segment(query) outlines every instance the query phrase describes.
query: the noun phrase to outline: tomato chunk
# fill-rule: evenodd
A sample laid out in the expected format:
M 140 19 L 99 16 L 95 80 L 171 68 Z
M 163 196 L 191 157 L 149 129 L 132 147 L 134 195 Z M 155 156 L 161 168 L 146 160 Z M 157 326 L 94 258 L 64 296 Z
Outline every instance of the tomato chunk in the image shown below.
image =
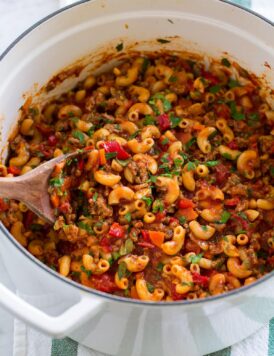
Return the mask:
M 9 204 L 5 202 L 5 200 L 1 198 L 0 199 L 0 212 L 3 212 L 9 209 Z
M 164 131 L 165 131 L 171 127 L 171 125 L 169 117 L 167 114 L 162 114 L 157 117 L 157 120 L 161 130 Z
M 16 175 L 20 175 L 21 171 L 20 168 L 13 166 L 11 166 L 7 168 L 8 173 L 12 174 L 16 176 Z
M 224 203 L 226 206 L 236 206 L 240 201 L 239 197 L 234 197 L 236 198 L 226 199 Z
M 207 287 L 209 282 L 209 277 L 200 275 L 199 273 L 194 272 L 192 273 L 193 281 L 193 282 L 202 286 L 203 287 Z
M 195 206 L 195 205 L 192 200 L 184 198 L 185 199 L 180 199 L 178 203 L 178 207 L 182 209 L 189 208 L 194 208 Z
M 102 291 L 102 292 L 113 293 L 113 292 L 118 290 L 118 289 L 114 281 L 114 277 L 107 273 L 105 273 L 101 275 L 92 275 L 91 280 L 92 283 L 95 289 Z
M 156 231 L 148 231 L 149 237 L 153 244 L 160 248 L 161 248 L 162 243 L 163 245 L 165 235 L 164 232 Z
M 125 232 L 123 227 L 118 223 L 117 224 L 116 222 L 112 224 L 110 228 L 109 233 L 112 237 L 121 238 L 123 238 L 125 236 Z

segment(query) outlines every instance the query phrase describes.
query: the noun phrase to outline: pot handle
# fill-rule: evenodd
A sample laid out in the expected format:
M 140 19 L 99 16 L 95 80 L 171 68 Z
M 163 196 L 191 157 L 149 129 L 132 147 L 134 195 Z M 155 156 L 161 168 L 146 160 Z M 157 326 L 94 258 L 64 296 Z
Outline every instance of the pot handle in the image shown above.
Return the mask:
M 54 337 L 59 338 L 66 336 L 80 324 L 84 323 L 88 319 L 96 315 L 101 309 L 104 303 L 96 298 L 92 298 L 88 295 L 82 292 L 80 301 L 75 304 L 58 316 L 51 316 L 40 310 L 19 297 L 4 285 L 0 283 L 0 305 L 4 307 L 15 316 L 25 321 L 37 329 Z

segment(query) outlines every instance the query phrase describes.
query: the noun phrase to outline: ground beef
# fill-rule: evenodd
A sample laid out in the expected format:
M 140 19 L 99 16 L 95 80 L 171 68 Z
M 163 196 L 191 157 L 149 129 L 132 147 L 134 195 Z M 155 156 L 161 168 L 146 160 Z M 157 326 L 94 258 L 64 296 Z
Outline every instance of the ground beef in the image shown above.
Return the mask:
M 91 215 L 99 215 L 103 218 L 110 217 L 113 215 L 113 208 L 107 205 L 106 199 L 104 199 L 104 197 L 100 195 L 99 194 L 96 201 L 92 200 L 94 199 L 89 199 L 89 211 Z

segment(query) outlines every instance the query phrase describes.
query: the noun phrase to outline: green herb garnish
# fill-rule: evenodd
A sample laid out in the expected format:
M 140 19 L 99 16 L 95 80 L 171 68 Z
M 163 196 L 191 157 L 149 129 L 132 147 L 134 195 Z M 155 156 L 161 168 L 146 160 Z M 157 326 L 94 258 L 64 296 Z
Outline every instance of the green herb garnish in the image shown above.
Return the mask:
M 118 52 L 123 50 L 123 43 L 122 42 L 120 43 L 116 46 L 116 49 Z
M 228 153 L 223 153 L 222 156 L 223 157 L 229 160 L 233 160 L 232 156 Z
M 30 227 L 31 231 L 35 232 L 42 231 L 43 229 L 43 225 L 39 224 L 31 224 Z
M 98 196 L 98 192 L 95 192 L 93 195 L 92 199 L 95 203 L 97 200 Z
M 193 162 L 188 162 L 187 165 L 186 163 L 187 171 L 191 171 L 195 169 L 196 169 L 196 164 Z
M 196 255 L 191 255 L 190 258 L 189 257 L 191 263 L 195 264 L 199 263 L 199 262 L 201 259 L 203 255 L 203 253 Z
M 181 120 L 181 118 L 175 117 L 173 113 L 172 114 L 171 113 L 169 117 L 171 124 L 171 128 L 175 128 L 176 127 L 180 124 Z
M 169 139 L 167 137 L 165 138 L 160 142 L 162 143 L 160 144 L 165 145 L 169 143 Z
M 81 145 L 82 144 L 85 142 L 85 138 L 84 134 L 80 131 L 77 130 L 72 132 L 72 136 L 80 141 Z
M 56 177 L 51 179 L 50 178 L 49 185 L 55 187 L 59 187 L 63 186 L 64 182 L 64 178 L 60 177 Z
M 137 130 L 137 131 L 130 135 L 129 138 L 129 139 L 133 139 L 137 137 L 139 134 L 141 130 Z
M 156 114 L 160 114 L 158 109 L 156 105 L 156 100 L 161 100 L 163 105 L 164 112 L 165 112 L 169 111 L 172 107 L 172 106 L 169 100 L 165 98 L 165 96 L 164 95 L 160 93 L 156 93 L 150 98 L 149 103 L 152 107 L 154 111 Z
M 78 224 L 78 227 L 88 232 L 88 234 L 92 235 L 94 234 L 91 226 L 86 223 L 85 223 L 82 221 L 81 220 Z
M 145 201 L 146 204 L 149 208 L 151 205 L 153 200 L 151 200 L 153 199 L 145 196 L 141 198 L 144 202 Z
M 178 79 L 176 76 L 172 76 L 170 77 L 169 77 L 168 81 L 172 83 L 176 82 Z
M 119 252 L 115 251 L 112 253 L 112 257 L 114 260 L 115 261 L 121 256 Z
M 221 215 L 221 217 L 219 221 L 216 223 L 222 224 L 226 224 L 229 219 L 230 219 L 231 215 L 228 211 L 223 211 Z
M 39 113 L 39 109 L 36 107 L 29 107 L 29 111 L 28 109 L 30 115 L 33 116 L 37 116 Z
M 214 94 L 218 93 L 221 89 L 221 87 L 218 83 L 217 85 L 215 85 L 211 87 L 210 86 L 209 92 L 213 94 Z
M 121 280 L 122 278 L 127 276 L 127 266 L 125 262 L 121 262 L 118 267 L 118 271 L 117 271 L 119 279 Z
M 150 64 L 150 60 L 146 57 L 142 58 L 144 59 L 141 70 L 143 74 L 144 73 L 145 73 L 147 69 Z
M 128 223 L 130 223 L 132 218 L 131 215 L 131 213 L 129 212 L 125 214 L 125 218 Z
M 213 167 L 219 164 L 220 163 L 217 159 L 216 161 L 209 161 L 205 162 L 205 165 L 209 167 Z
M 130 159 L 124 160 L 120 160 L 116 158 L 116 160 L 120 165 L 124 167 L 127 166 L 130 161 Z
M 186 150 L 189 150 L 191 147 L 196 141 L 196 137 L 192 137 L 186 144 L 185 147 L 186 145 Z
M 185 216 L 181 216 L 177 219 L 179 219 L 179 223 L 182 225 L 186 223 L 186 221 L 187 221 Z
M 153 176 L 151 174 L 147 182 L 156 183 L 157 177 L 158 176 Z
M 226 58 L 222 58 L 221 62 L 222 64 L 223 65 L 227 67 L 230 67 L 231 65 L 230 61 Z
M 81 271 L 82 271 L 87 274 L 87 276 L 89 279 L 92 273 L 92 271 L 91 270 L 87 270 L 83 265 L 80 267 Z
M 184 162 L 184 160 L 180 158 L 175 158 L 174 161 L 173 161 L 176 168 L 180 168 Z
M 159 262 L 156 267 L 157 271 L 162 272 L 164 265 L 162 262 Z
M 158 42 L 163 44 L 171 42 L 170 40 L 162 39 L 160 38 L 156 40 L 158 41 Z
M 159 212 L 163 212 L 164 208 L 163 202 L 161 200 L 157 199 L 156 201 L 155 199 L 155 203 L 154 201 L 152 212 L 155 213 Z
M 150 115 L 146 115 L 143 121 L 143 123 L 145 126 L 150 125 L 151 125 L 155 124 L 156 120 Z
M 105 153 L 105 156 L 107 160 L 115 158 L 117 156 L 117 152 L 108 152 L 110 153 Z
M 155 288 L 154 287 L 151 283 L 147 282 L 146 281 L 147 288 L 150 293 L 153 293 Z
M 120 247 L 119 254 L 121 256 L 123 256 L 128 254 L 132 252 L 134 248 L 134 244 L 132 240 L 131 239 L 127 239 L 124 244 Z
M 238 214 L 237 215 L 246 221 L 249 221 L 245 213 L 243 212 L 238 212 Z
M 194 285 L 194 283 L 192 282 L 182 282 L 181 284 L 182 286 L 186 286 L 193 287 Z

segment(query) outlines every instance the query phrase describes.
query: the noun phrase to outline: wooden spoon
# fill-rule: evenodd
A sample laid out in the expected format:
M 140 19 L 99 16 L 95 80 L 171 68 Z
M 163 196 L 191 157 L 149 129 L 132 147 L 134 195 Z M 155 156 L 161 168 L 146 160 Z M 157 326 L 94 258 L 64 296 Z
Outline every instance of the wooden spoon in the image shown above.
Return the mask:
M 51 205 L 48 190 L 48 182 L 51 174 L 56 164 L 62 161 L 88 152 L 88 151 L 78 151 L 60 156 L 52 160 L 48 161 L 27 173 L 21 176 L 9 178 L 10 177 L 0 178 L 0 196 L 4 198 L 20 200 L 31 210 L 40 217 L 49 223 L 54 225 L 55 219 L 53 209 Z

